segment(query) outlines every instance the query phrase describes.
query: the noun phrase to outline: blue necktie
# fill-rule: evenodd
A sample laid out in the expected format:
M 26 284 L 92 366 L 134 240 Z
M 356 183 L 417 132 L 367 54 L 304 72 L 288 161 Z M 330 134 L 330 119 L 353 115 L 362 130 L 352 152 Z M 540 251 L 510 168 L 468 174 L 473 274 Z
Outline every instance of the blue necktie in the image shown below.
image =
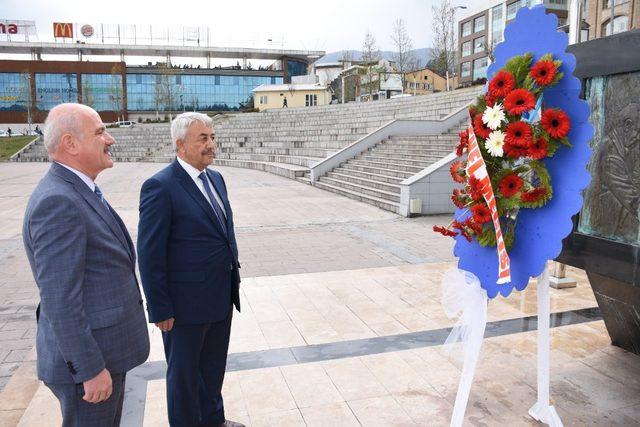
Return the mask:
M 95 194 L 99 197 L 100 201 L 104 204 L 106 208 L 110 211 L 109 206 L 101 191 L 97 185 L 95 185 L 95 189 L 94 190 Z
M 214 196 L 212 191 L 209 185 L 209 182 L 204 171 L 198 177 L 203 183 L 206 192 L 209 198 L 211 206 L 212 206 L 215 214 L 220 223 L 226 237 L 227 234 L 225 216 Z

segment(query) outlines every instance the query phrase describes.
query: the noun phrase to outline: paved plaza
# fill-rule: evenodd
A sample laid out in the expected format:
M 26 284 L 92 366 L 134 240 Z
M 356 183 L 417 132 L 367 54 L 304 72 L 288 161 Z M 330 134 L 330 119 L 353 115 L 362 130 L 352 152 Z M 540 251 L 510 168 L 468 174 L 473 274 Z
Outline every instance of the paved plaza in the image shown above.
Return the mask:
M 255 170 L 219 168 L 225 177 L 234 211 L 243 277 L 241 288 L 242 313 L 235 313 L 224 393 L 227 418 L 253 426 L 374 426 L 448 426 L 462 365 L 454 353 L 447 353 L 441 346 L 453 322 L 446 318 L 440 304 L 442 273 L 453 265 L 452 241 L 431 232 L 432 225 L 447 222 L 448 216 L 409 219 L 291 180 Z M 640 424 L 640 358 L 611 345 L 584 271 L 568 268 L 568 275 L 578 280 L 577 288 L 552 291 L 552 401 L 566 426 L 628 426 Z M 50 165 L 42 163 L 0 164 L 0 426 L 57 426 L 61 419 L 56 399 L 35 379 L 35 309 L 39 297 L 23 250 L 21 235 L 22 219 L 29 194 Z M 467 425 L 504 426 L 537 425 L 526 413 L 536 399 L 536 280 L 523 292 L 490 301 L 485 343 L 466 413 Z M 123 426 L 166 426 L 165 368 L 160 332 L 150 327 L 152 351 L 149 360 L 128 375 Z M 136 241 L 138 191 L 143 181 L 165 165 L 149 163 L 122 163 L 100 175 L 97 181 L 110 203 L 119 212 Z

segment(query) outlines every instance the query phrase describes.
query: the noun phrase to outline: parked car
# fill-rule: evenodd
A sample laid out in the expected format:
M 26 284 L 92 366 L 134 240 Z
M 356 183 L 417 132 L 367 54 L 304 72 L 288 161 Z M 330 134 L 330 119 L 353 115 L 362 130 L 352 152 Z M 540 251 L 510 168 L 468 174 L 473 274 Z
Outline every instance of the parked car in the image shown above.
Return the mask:
M 115 126 L 123 128 L 130 128 L 135 126 L 137 122 L 133 121 L 118 121 L 114 123 Z

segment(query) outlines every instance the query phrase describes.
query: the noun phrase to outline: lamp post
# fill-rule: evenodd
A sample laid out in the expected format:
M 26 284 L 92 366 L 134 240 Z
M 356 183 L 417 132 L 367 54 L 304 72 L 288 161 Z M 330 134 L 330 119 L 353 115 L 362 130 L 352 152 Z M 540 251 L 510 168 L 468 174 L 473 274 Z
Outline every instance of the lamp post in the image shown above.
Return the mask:
M 459 5 L 451 7 L 451 13 L 452 17 L 451 22 L 451 36 L 454 41 L 455 39 L 455 32 L 454 28 L 455 16 L 457 9 L 467 9 L 467 6 Z M 450 91 L 449 76 L 449 58 L 447 52 L 445 56 L 446 64 L 446 91 Z M 445 53 L 446 51 L 446 42 L 445 44 Z M 454 45 L 454 43 L 451 44 Z

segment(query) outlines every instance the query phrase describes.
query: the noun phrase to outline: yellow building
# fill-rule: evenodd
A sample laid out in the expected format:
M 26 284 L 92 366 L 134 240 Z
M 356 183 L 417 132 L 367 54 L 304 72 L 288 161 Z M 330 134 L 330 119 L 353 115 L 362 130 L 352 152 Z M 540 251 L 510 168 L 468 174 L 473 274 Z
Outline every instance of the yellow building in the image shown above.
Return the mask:
M 436 91 L 446 91 L 446 79 L 428 68 L 405 73 L 405 84 L 404 93 L 414 95 L 422 95 L 435 92 Z M 458 85 L 454 85 L 454 79 L 450 77 L 449 84 L 450 89 L 454 88 Z
M 315 84 L 281 84 L 279 85 L 262 85 L 253 89 L 254 101 L 254 107 L 261 111 L 272 109 L 304 107 L 326 105 L 331 102 L 331 93 L 326 86 Z

